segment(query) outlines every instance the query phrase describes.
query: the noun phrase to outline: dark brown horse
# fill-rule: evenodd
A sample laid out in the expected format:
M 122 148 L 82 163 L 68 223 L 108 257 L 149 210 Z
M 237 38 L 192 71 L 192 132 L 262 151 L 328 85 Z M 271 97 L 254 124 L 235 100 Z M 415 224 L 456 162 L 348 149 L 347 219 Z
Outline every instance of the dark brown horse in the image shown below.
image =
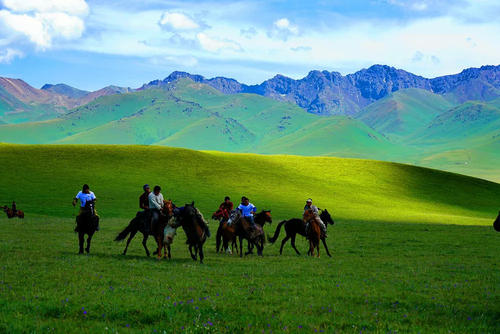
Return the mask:
M 499 232 L 500 232 L 500 212 L 499 210 L 499 214 L 493 224 L 494 229 Z
M 276 229 L 273 237 L 268 237 L 269 243 L 274 243 L 279 236 L 281 228 L 284 225 L 286 233 L 286 237 L 282 240 L 280 250 L 280 255 L 282 254 L 283 248 L 287 241 L 291 239 L 292 248 L 296 251 L 297 255 L 301 255 L 300 254 L 295 245 L 296 234 L 306 237 L 305 225 L 302 219 L 296 218 L 291 218 L 293 219 L 283 221 L 279 223 Z M 322 221 L 326 224 L 326 226 L 335 224 L 329 213 L 326 209 L 321 210 L 320 217 Z M 322 234 L 321 240 L 325 248 L 327 255 L 331 257 L 330 253 L 325 240 L 325 238 Z
M 99 221 L 99 217 L 95 213 L 95 205 L 94 201 L 86 201 L 85 206 L 83 211 L 80 215 L 76 217 L 76 226 L 75 230 L 78 234 L 79 242 L 79 254 L 83 254 L 84 250 L 84 243 L 85 233 L 87 236 L 87 245 L 85 249 L 86 253 L 90 252 L 91 241 L 93 236 L 97 229 Z
M 170 243 L 164 243 L 164 230 L 169 220 L 172 216 L 174 206 L 171 200 L 169 200 L 164 202 L 164 207 L 160 216 L 158 223 L 147 233 L 145 229 L 144 221 L 150 217 L 146 212 L 137 212 L 136 216 L 132 219 L 127 227 L 123 231 L 119 233 L 115 239 L 115 241 L 122 241 L 130 234 L 122 255 L 126 255 L 130 242 L 139 231 L 143 234 L 143 239 L 142 243 L 148 257 L 150 253 L 147 247 L 147 239 L 152 235 L 157 243 L 157 249 L 155 254 L 158 254 L 158 258 L 161 258 L 161 249 L 166 245 L 168 252 L 168 257 L 170 258 Z M 167 253 L 165 253 L 166 257 Z
M 226 214 L 224 210 L 219 208 L 212 216 L 212 219 L 219 221 L 219 225 L 216 236 L 216 252 L 219 253 L 219 251 L 223 252 L 225 251 L 231 253 L 233 249 L 238 252 L 236 232 L 234 225 L 229 225 L 227 222 Z M 229 243 L 231 243 L 231 248 L 229 248 Z M 223 247 L 221 248 L 221 242 Z
M 313 210 L 309 209 L 304 212 L 303 218 L 304 222 L 309 224 L 309 228 L 307 230 L 307 238 L 309 241 L 309 248 L 308 255 L 314 256 L 314 249 L 317 248 L 317 257 L 320 257 L 320 252 L 319 247 L 321 236 L 321 232 L 320 223 L 318 222 Z
M 236 233 L 239 239 L 240 257 L 244 256 L 242 250 L 243 239 L 246 239 L 248 242 L 248 251 L 244 254 L 246 255 L 250 254 L 254 245 L 257 249 L 257 254 L 261 256 L 263 255 L 263 249 L 265 241 L 265 236 L 263 228 L 266 222 L 272 224 L 272 218 L 270 210 L 263 210 L 259 213 L 255 215 L 254 219 L 255 223 L 255 228 L 252 228 L 249 222 L 243 217 L 241 215 L 240 211 L 236 210 L 232 214 L 231 220 L 235 227 Z
M 188 246 L 192 259 L 196 261 L 199 252 L 200 263 L 203 263 L 204 256 L 203 249 L 203 245 L 207 237 L 205 232 L 203 218 L 201 214 L 195 207 L 193 202 L 190 204 L 186 204 L 183 210 L 181 210 L 177 219 L 182 227 L 185 233 L 187 238 L 186 243 Z
M 6 213 L 8 218 L 10 219 L 16 217 L 23 219 L 24 217 L 24 212 L 21 210 L 16 210 L 14 213 L 14 210 L 10 208 L 6 205 L 3 208 L 4 212 Z

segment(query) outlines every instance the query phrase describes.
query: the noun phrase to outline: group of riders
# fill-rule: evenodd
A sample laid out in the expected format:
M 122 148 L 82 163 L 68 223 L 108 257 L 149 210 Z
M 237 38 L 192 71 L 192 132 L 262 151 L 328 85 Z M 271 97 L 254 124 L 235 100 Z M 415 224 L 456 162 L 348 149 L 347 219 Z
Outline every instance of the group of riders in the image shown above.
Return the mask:
M 143 192 L 139 198 L 139 206 L 143 214 L 144 229 L 146 233 L 150 233 L 159 221 L 165 201 L 161 191 L 161 186 L 155 185 L 152 192 L 149 185 L 146 184 L 143 187 Z M 246 196 L 242 196 L 240 205 L 235 210 L 250 224 L 250 228 L 255 228 L 254 216 L 257 210 L 256 206 L 250 202 Z M 87 202 L 95 203 L 97 199 L 95 195 L 87 184 L 84 184 L 82 190 L 77 194 L 73 200 L 73 207 L 80 201 L 80 206 L 79 215 L 85 212 Z M 228 195 L 220 205 L 219 209 L 222 213 L 221 223 L 227 223 L 230 225 L 232 222 L 231 218 L 235 212 L 233 203 Z M 311 210 L 322 231 L 322 235 L 326 238 L 326 226 L 320 217 L 318 207 L 312 204 L 312 198 L 308 198 L 304 207 L 304 212 Z M 210 234 L 208 224 L 204 218 L 199 220 L 203 226 L 201 226 L 205 231 L 206 234 L 209 238 Z M 184 209 L 184 207 L 174 207 L 173 213 L 174 217 L 178 217 Z M 304 223 L 307 232 L 309 225 L 308 220 Z M 97 215 L 97 212 L 92 213 Z M 99 230 L 99 225 L 96 229 Z

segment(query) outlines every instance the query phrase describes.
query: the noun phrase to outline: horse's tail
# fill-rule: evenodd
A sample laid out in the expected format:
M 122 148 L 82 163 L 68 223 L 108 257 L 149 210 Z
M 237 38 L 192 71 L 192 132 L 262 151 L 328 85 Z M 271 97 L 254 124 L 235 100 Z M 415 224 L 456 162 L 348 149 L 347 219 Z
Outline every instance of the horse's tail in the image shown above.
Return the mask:
M 279 236 L 282 225 L 288 221 L 286 220 L 282 220 L 278 225 L 276 229 L 273 237 L 269 237 L 268 235 L 268 241 L 272 244 L 276 241 Z
M 118 234 L 114 241 L 121 241 L 125 239 L 136 227 L 136 223 L 137 217 L 136 217 L 132 219 L 129 224 L 123 231 Z

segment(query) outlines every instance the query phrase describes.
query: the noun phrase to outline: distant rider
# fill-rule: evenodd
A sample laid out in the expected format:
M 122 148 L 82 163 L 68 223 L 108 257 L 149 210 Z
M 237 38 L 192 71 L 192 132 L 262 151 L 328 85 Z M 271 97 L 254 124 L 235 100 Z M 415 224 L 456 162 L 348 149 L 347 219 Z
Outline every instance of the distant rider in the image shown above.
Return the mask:
M 153 226 L 154 226 L 158 223 L 161 212 L 164 205 L 164 200 L 163 196 L 160 191 L 161 191 L 161 187 L 157 185 L 153 188 L 153 192 L 148 194 L 149 206 L 149 212 L 151 216 L 150 224 L 146 224 L 146 233 L 150 232 Z
M 306 200 L 306 204 L 304 208 L 304 213 L 308 210 L 312 210 L 313 213 L 316 221 L 317 221 L 320 226 L 322 233 L 326 239 L 327 236 L 326 231 L 326 225 L 322 221 L 319 215 L 319 211 L 317 207 L 316 206 L 312 204 L 312 199 L 310 198 Z M 306 231 L 308 230 L 309 224 L 310 223 L 306 222 Z
M 82 188 L 82 191 L 78 192 L 78 193 L 73 200 L 72 205 L 75 206 L 79 199 L 80 205 L 79 212 L 77 218 L 83 213 L 85 212 L 85 207 L 87 202 L 90 201 L 96 201 L 96 197 L 95 195 L 92 191 L 91 192 L 88 184 L 84 184 Z M 97 217 L 98 216 L 96 211 L 94 207 L 94 213 Z M 99 224 L 96 229 L 97 230 L 99 230 Z
M 151 192 L 150 188 L 148 184 L 146 184 L 142 187 L 144 192 L 140 195 L 139 200 L 139 208 L 143 210 L 142 212 L 138 212 L 138 214 L 142 214 L 144 226 L 145 231 L 149 232 L 149 227 L 151 218 L 149 212 L 149 195 Z
M 243 196 L 241 200 L 241 204 L 236 208 L 241 212 L 242 217 L 250 223 L 251 228 L 255 228 L 254 214 L 256 213 L 256 207 L 251 203 L 250 203 L 248 198 L 244 196 Z
M 17 214 L 17 207 L 15 201 L 13 201 L 12 204 L 12 211 L 15 217 Z

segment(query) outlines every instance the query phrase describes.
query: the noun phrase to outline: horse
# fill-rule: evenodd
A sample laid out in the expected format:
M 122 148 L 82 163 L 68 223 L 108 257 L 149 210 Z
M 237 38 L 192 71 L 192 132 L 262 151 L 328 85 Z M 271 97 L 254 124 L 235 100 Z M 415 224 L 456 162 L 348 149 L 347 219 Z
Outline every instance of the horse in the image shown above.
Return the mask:
M 158 258 L 161 259 L 161 248 L 167 247 L 165 254 L 166 257 L 168 249 L 168 258 L 171 258 L 170 251 L 170 244 L 172 243 L 165 239 L 164 235 L 165 229 L 169 221 L 173 214 L 173 210 L 174 206 L 171 200 L 164 201 L 164 207 L 162 210 L 163 215 L 161 215 L 157 224 L 147 234 L 145 230 L 144 220 L 150 217 L 144 212 L 138 212 L 135 217 L 131 220 L 129 224 L 123 231 L 119 233 L 115 239 L 115 241 L 122 241 L 130 234 L 126 244 L 126 246 L 122 254 L 126 255 L 130 242 L 139 231 L 143 234 L 143 239 L 142 243 L 148 257 L 151 255 L 147 247 L 147 241 L 150 235 L 154 237 L 158 247 L 155 253 L 158 254 Z
M 199 252 L 200 263 L 203 263 L 204 256 L 203 249 L 203 245 L 207 237 L 205 232 L 204 225 L 203 221 L 204 219 L 200 212 L 195 207 L 193 202 L 190 204 L 186 204 L 181 212 L 177 218 L 185 233 L 187 238 L 186 243 L 188 246 L 190 254 L 193 260 L 197 262 L 197 256 Z M 194 253 L 192 252 L 194 247 Z
M 226 216 L 225 210 L 219 208 L 212 216 L 212 219 L 219 221 L 219 225 L 216 236 L 216 253 L 219 253 L 221 244 L 221 241 L 223 245 L 222 252 L 225 250 L 231 254 L 233 248 L 238 252 L 236 241 L 235 227 L 227 223 L 228 219 Z M 231 242 L 231 248 L 229 248 L 229 242 Z
M 493 224 L 494 229 L 499 232 L 500 232 L 500 212 L 499 210 L 499 214 Z
M 321 236 L 321 229 L 319 224 L 313 211 L 313 210 L 309 209 L 304 212 L 304 222 L 309 223 L 309 227 L 307 230 L 307 238 L 309 241 L 309 248 L 308 255 L 314 256 L 314 249 L 317 248 L 317 257 L 320 257 L 320 252 L 319 248 Z
M 265 240 L 265 236 L 264 232 L 263 227 L 266 222 L 272 223 L 272 218 L 270 210 L 263 210 L 259 213 L 255 215 L 254 219 L 255 223 L 255 229 L 251 230 L 250 224 L 245 218 L 241 216 L 241 212 L 237 210 L 232 213 L 231 222 L 235 225 L 236 233 L 239 239 L 240 247 L 240 257 L 244 256 L 243 255 L 242 248 L 242 240 L 247 238 L 248 244 L 248 250 L 244 255 L 249 255 L 254 244 L 257 248 L 257 254 L 261 256 L 263 255 L 263 249 Z
M 99 217 L 95 213 L 95 201 L 86 201 L 85 206 L 83 211 L 80 215 L 76 217 L 76 227 L 74 231 L 78 233 L 79 245 L 79 254 L 83 254 L 84 250 L 84 239 L 86 233 L 87 235 L 87 245 L 85 249 L 87 255 L 90 251 L 90 247 L 92 238 L 97 229 L 99 221 Z
M 6 213 L 8 218 L 10 219 L 16 217 L 23 219 L 24 217 L 24 212 L 21 210 L 16 210 L 16 212 L 15 212 L 10 208 L 6 205 L 3 208 L 4 212 Z
M 282 253 L 283 247 L 290 238 L 292 247 L 296 252 L 298 256 L 301 253 L 296 249 L 295 243 L 296 235 L 299 234 L 305 237 L 306 236 L 305 225 L 302 219 L 292 218 L 293 219 L 281 221 L 278 225 L 276 229 L 273 237 L 268 237 L 269 243 L 274 243 L 279 236 L 281 228 L 284 224 L 286 233 L 286 237 L 282 240 L 280 250 L 280 256 Z M 335 224 L 326 208 L 320 212 L 320 219 L 324 222 L 326 226 Z M 324 237 L 322 234 L 321 240 L 325 248 L 327 254 L 330 258 L 331 256 Z

